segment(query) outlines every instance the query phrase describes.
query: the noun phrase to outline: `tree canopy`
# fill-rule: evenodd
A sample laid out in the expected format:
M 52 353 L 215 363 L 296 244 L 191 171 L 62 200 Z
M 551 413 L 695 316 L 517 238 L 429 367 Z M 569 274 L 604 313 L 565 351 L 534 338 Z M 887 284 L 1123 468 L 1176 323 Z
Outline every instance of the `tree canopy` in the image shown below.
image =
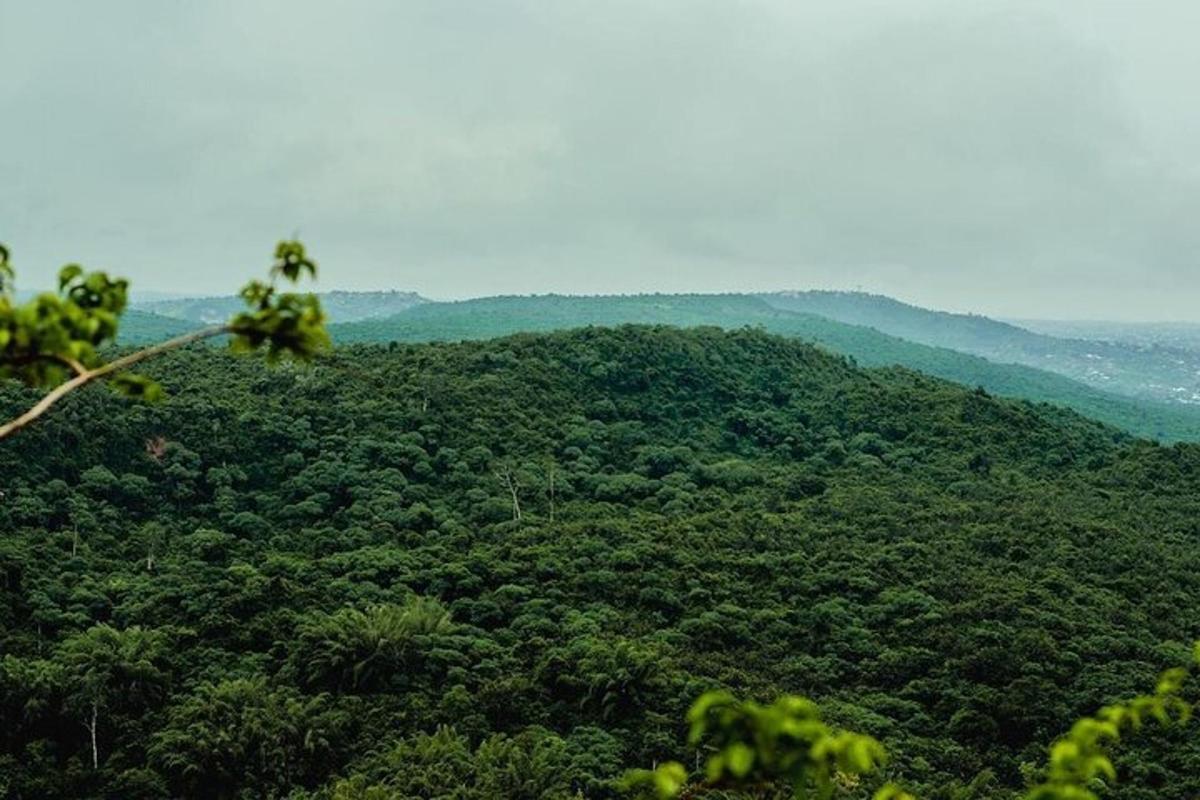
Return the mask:
M 832 752 L 835 795 L 866 799 L 890 781 L 931 800 L 1018 797 L 1056 778 L 1045 747 L 1071 734 L 1071 721 L 1142 693 L 1164 666 L 1187 663 L 1196 629 L 1200 447 L 1141 441 L 1067 411 L 998 397 L 901 369 L 865 369 L 806 344 L 760 332 L 630 326 L 447 344 L 352 346 L 317 354 L 315 369 L 274 368 L 215 347 L 181 347 L 154 362 L 169 402 L 133 404 L 110 392 L 82 391 L 0 448 L 0 779 L 8 797 L 617 798 L 627 772 L 678 761 L 680 786 L 700 787 L 708 758 L 738 742 L 711 722 L 690 744 L 687 714 L 697 697 L 716 691 L 735 721 L 782 719 L 870 737 L 890 755 L 881 767 L 853 776 L 860 750 L 879 766 L 871 745 Z M 1175 726 L 1104 749 L 1119 779 L 1102 796 L 1135 800 L 1200 792 L 1200 743 Z M 40 395 L 11 381 L 0 385 L 0 411 L 13 416 Z M 743 769 L 747 756 L 735 748 L 720 774 Z M 761 765 L 791 781 L 796 765 Z M 695 797 L 736 797 L 720 786 Z

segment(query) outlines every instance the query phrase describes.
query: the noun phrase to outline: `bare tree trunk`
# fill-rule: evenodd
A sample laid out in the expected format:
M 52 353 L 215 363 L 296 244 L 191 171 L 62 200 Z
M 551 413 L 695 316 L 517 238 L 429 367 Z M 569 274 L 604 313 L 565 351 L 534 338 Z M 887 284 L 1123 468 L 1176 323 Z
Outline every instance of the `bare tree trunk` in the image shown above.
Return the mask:
M 519 504 L 518 491 L 518 486 L 510 468 L 504 467 L 502 471 L 497 471 L 497 475 L 503 482 L 510 493 L 513 507 L 513 520 L 518 522 L 521 518 L 521 512 Z
M 87 725 L 90 733 L 93 765 L 93 770 L 98 769 L 98 755 L 97 734 L 98 712 L 98 704 L 94 701 L 92 705 L 92 710 L 90 724 Z

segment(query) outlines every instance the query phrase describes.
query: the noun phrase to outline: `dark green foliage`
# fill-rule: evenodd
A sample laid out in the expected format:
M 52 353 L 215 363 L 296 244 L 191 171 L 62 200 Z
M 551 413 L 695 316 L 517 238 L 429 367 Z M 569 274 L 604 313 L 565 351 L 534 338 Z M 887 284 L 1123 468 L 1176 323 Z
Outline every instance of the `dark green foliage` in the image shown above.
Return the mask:
M 732 329 L 755 325 L 771 332 L 812 341 L 867 366 L 903 366 L 971 386 L 982 386 L 996 394 L 1065 406 L 1139 435 L 1162 439 L 1200 441 L 1200 408 L 1143 395 L 1138 399 L 1120 396 L 1078 381 L 1091 376 L 1084 368 L 1097 365 L 1089 356 L 1106 347 L 1096 342 L 1059 342 L 982 318 L 947 315 L 906 307 L 918 315 L 921 326 L 884 325 L 891 318 L 873 305 L 860 308 L 858 315 L 845 315 L 837 305 L 790 308 L 778 294 L 765 299 L 747 295 L 660 295 L 573 297 L 548 295 L 533 297 L 497 297 L 453 303 L 426 303 L 391 317 L 331 326 L 331 334 L 337 342 L 435 341 L 485 338 L 518 332 L 557 330 L 587 324 L 657 323 L 681 326 L 714 325 Z M 1196 357 L 1156 351 L 1149 354 L 1133 349 L 1120 354 L 1141 385 L 1180 385 L 1180 379 L 1166 377 L 1198 361 Z M 1033 356 L 1018 359 L 1011 350 L 977 347 L 972 333 L 978 327 L 1018 331 L 1017 340 L 1034 339 L 1043 345 Z M 1059 370 L 1064 348 L 1080 366 L 1068 378 L 1048 370 Z M 967 324 L 946 325 L 946 319 L 967 320 Z M 1170 370 L 1150 368 L 1159 362 L 1169 363 Z M 1058 358 L 1047 358 L 1047 352 L 1060 354 Z
M 1012 363 L 1021 360 L 1002 355 L 993 361 L 971 354 L 970 337 L 957 340 L 937 339 L 935 347 L 902 338 L 875 330 L 869 307 L 849 325 L 831 310 L 830 317 L 779 308 L 759 297 L 746 295 L 651 295 L 584 297 L 555 296 L 497 297 L 450 303 L 427 303 L 402 295 L 392 300 L 372 294 L 330 293 L 322 301 L 337 304 L 330 331 L 336 343 L 449 341 L 481 339 L 524 331 L 552 331 L 592 324 L 654 323 L 681 326 L 715 325 L 730 329 L 754 326 L 778 334 L 798 337 L 852 358 L 864 366 L 903 366 L 971 386 L 982 386 L 996 394 L 1065 406 L 1138 435 L 1169 441 L 1200 441 L 1200 408 L 1146 397 L 1127 398 L 1046 370 L 1057 367 L 1053 359 Z M 166 301 L 145 306 L 171 316 L 170 320 L 150 313 L 135 317 L 123 329 L 123 343 L 139 344 L 158 339 L 157 330 L 214 319 L 235 302 L 237 298 L 210 298 L 190 301 Z M 970 317 L 984 327 L 1012 328 L 994 321 Z M 1076 342 L 1084 361 L 1094 343 Z M 391 304 L 401 306 L 399 313 L 382 314 Z M 925 316 L 940 320 L 939 313 L 913 309 Z M 1143 383 L 1157 378 L 1142 376 Z
M 149 761 L 163 772 L 180 796 L 192 798 L 226 798 L 247 796 L 249 786 L 257 796 L 284 796 L 296 787 L 315 784 L 339 760 L 340 750 L 352 725 L 352 707 L 335 705 L 327 695 L 305 696 L 288 687 L 271 688 L 262 677 L 203 683 L 171 705 L 148 750 Z
M 684 717 L 696 696 L 721 688 L 768 708 L 778 696 L 799 694 L 820 704 L 828 727 L 873 736 L 892 756 L 884 770 L 843 786 L 847 797 L 864 798 L 889 779 L 933 800 L 1010 797 L 1044 778 L 1045 748 L 1081 716 L 1141 690 L 1164 665 L 1184 662 L 1200 624 L 1187 610 L 1200 607 L 1200 446 L 1158 446 L 1061 410 L 999 398 L 902 369 L 862 369 L 809 345 L 760 332 L 632 327 L 517 336 L 481 343 L 344 347 L 318 358 L 314 368 L 267 367 L 216 348 L 186 348 L 155 363 L 170 400 L 150 407 L 87 389 L 0 449 L 0 786 L 12 798 L 572 798 L 613 798 L 624 771 L 677 759 L 695 776 L 712 751 L 688 746 Z M 1200 747 L 1190 739 L 1147 735 L 1116 753 L 1117 797 L 1135 800 L 1200 793 Z M 30 390 L 1 384 L 0 411 L 26 407 Z M 93 769 L 88 698 L 97 698 L 98 767 Z

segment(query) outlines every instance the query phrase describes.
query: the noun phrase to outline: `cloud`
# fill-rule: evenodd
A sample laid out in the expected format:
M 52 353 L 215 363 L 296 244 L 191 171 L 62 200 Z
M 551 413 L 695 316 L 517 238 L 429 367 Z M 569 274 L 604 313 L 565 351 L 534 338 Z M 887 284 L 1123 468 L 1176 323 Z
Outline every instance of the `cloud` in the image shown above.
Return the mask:
M 934 305 L 1016 315 L 1192 317 L 1200 286 L 1193 264 L 1200 188 L 1194 151 L 1200 112 L 1190 110 L 1188 77 L 1196 59 L 1183 32 L 1197 13 L 1182 1 L 1133 10 L 1123 4 L 967 4 L 945 1 L 810 3 L 782 2 L 550 3 L 516 0 L 484 4 L 447 2 L 23 4 L 0 11 L 0 47 L 14 67 L 1 74 L 0 232 L 40 277 L 66 259 L 98 259 L 150 288 L 225 291 L 259 263 L 275 238 L 298 229 L 324 258 L 330 285 L 413 288 L 441 296 L 544 291 L 724 290 L 857 285 Z

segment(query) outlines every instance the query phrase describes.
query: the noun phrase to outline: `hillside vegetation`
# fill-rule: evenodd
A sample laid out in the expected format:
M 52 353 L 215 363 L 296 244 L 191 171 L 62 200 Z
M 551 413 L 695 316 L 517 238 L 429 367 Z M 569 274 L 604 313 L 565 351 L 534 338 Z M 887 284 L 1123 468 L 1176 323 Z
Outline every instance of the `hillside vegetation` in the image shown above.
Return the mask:
M 832 722 L 878 736 L 896 756 L 886 773 L 932 799 L 1006 798 L 1035 777 L 1046 746 L 1077 716 L 1144 688 L 1162 666 L 1186 661 L 1200 595 L 1200 446 L 1157 446 L 1056 408 L 1008 400 L 902 369 L 865 369 L 807 344 L 758 331 L 640 327 L 515 336 L 483 342 L 341 347 L 309 369 L 274 369 L 203 346 L 167 356 L 154 370 L 174 399 L 157 406 L 132 405 L 104 391 L 84 391 L 0 450 L 0 795 L 16 798 L 458 798 L 462 800 L 612 798 L 621 772 L 672 758 L 699 763 L 685 743 L 684 710 L 703 690 L 719 687 L 766 700 L 788 692 L 822 701 Z M 1188 797 L 1200 792 L 1200 745 L 1150 736 L 1120 754 L 1121 798 Z M 0 412 L 27 406 L 28 393 L 0 386 Z M 843 797 L 868 797 L 867 783 L 844 786 Z
M 1155 400 L 1120 397 L 1047 371 L 1014 364 L 996 363 L 946 347 L 925 346 L 861 325 L 846 324 L 822 316 L 778 309 L 759 298 L 746 295 L 655 295 L 580 297 L 547 295 L 530 297 L 498 297 L 452 303 L 427 303 L 391 317 L 331 326 L 331 333 L 338 342 L 413 342 L 481 339 L 524 331 L 550 331 L 591 324 L 657 323 L 681 326 L 714 325 L 730 329 L 752 326 L 818 343 L 834 352 L 849 356 L 865 366 L 901 365 L 973 387 L 981 386 L 996 394 L 1062 405 L 1135 434 L 1167 441 L 1200 440 L 1200 409 Z

